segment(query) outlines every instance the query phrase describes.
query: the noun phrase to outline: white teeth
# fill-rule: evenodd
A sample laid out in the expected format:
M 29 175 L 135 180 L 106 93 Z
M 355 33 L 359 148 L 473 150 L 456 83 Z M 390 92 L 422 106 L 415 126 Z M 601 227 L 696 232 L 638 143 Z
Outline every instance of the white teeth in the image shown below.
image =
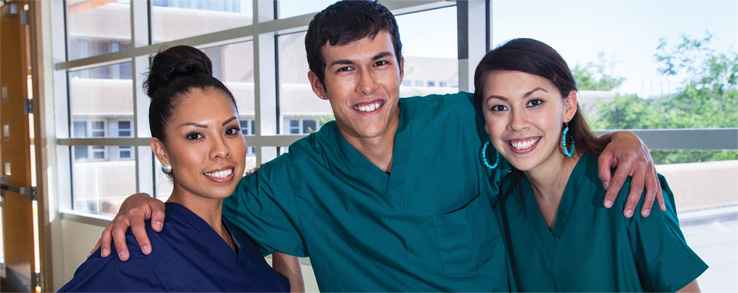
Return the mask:
M 525 149 L 530 148 L 536 141 L 537 143 L 537 139 L 529 139 L 531 140 L 519 141 L 515 141 L 511 142 L 511 145 L 516 149 Z
M 379 106 L 382 104 L 379 102 L 377 102 L 372 104 L 359 106 L 353 107 L 356 109 L 362 112 L 370 112 L 374 111 L 379 108 Z
M 232 174 L 232 169 L 227 169 L 227 170 L 209 173 L 205 173 L 206 176 L 218 178 L 224 178 Z

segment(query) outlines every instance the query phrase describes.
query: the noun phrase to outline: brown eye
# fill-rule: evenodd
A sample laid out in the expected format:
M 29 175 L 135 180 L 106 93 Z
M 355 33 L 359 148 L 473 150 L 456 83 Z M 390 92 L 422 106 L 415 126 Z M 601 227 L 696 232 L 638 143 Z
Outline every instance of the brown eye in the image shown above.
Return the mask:
M 527 105 L 529 107 L 533 107 L 541 105 L 544 102 L 540 99 L 534 99 L 530 101 L 529 101 Z
M 189 133 L 184 137 L 188 140 L 193 140 L 191 141 L 197 140 L 203 138 L 203 135 L 199 134 L 201 133 L 194 132 L 190 132 L 192 133 Z

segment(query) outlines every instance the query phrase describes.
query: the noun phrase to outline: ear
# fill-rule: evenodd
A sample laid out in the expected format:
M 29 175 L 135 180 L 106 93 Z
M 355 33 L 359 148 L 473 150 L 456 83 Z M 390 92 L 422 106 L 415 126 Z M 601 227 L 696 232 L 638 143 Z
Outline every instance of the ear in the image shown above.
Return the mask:
M 564 118 L 563 122 L 567 123 L 572 120 L 577 111 L 577 92 L 575 91 L 571 91 L 568 96 L 564 99 Z
M 327 100 L 328 99 L 326 91 L 323 85 L 315 73 L 309 70 L 308 74 L 308 78 L 310 82 L 313 91 L 319 98 L 323 100 Z
M 400 83 L 401 85 L 404 78 L 404 57 L 401 57 L 400 60 L 399 68 L 400 72 Z
M 153 152 L 161 164 L 170 164 L 169 160 L 164 144 L 157 138 L 151 138 L 150 144 Z

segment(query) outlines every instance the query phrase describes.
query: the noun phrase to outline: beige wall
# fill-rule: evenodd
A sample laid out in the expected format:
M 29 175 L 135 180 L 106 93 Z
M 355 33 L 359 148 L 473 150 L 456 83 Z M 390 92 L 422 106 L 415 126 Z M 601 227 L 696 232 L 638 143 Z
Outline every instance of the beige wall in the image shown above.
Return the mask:
M 677 209 L 679 212 L 720 207 L 738 205 L 738 160 L 728 161 L 675 164 L 657 166 L 657 171 L 665 177 L 674 194 Z

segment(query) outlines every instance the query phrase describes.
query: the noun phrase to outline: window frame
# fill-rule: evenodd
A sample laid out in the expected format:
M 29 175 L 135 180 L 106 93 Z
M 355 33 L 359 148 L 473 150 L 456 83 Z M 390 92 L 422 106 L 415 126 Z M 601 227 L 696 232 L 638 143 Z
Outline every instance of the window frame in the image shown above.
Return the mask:
M 255 113 L 248 132 L 244 134 L 248 147 L 254 147 L 257 165 L 275 157 L 278 151 L 272 151 L 301 139 L 305 134 L 279 135 L 278 127 L 280 120 L 274 99 L 280 97 L 276 78 L 279 69 L 275 46 L 276 39 L 279 35 L 304 31 L 316 12 L 276 20 L 277 1 L 253 1 L 253 24 L 167 42 L 152 44 L 150 22 L 151 1 L 131 1 L 131 44 L 124 50 L 72 60 L 67 59 L 67 42 L 64 1 L 50 1 L 49 5 L 52 22 L 50 36 L 45 37 L 52 39 L 53 85 L 54 120 L 56 125 L 54 154 L 57 159 L 53 164 L 58 173 L 57 180 L 60 196 L 59 204 L 62 210 L 71 208 L 71 165 L 74 159 L 74 147 L 102 146 L 109 150 L 113 147 L 127 147 L 138 148 L 132 153 L 136 166 L 136 191 L 154 194 L 154 159 L 151 153 L 141 151 L 149 146 L 150 134 L 147 125 L 147 112 L 149 99 L 142 90 L 143 81 L 151 56 L 163 46 L 186 44 L 201 48 L 249 41 L 253 44 Z M 131 137 L 93 137 L 89 127 L 86 137 L 75 137 L 69 110 L 68 72 L 88 68 L 126 63 L 131 64 L 134 115 L 131 119 L 132 127 Z M 444 85 L 464 91 L 469 91 L 473 82 L 474 66 L 489 48 L 491 6 L 488 1 L 447 1 L 439 0 L 393 1 L 389 0 L 381 2 L 397 15 L 419 12 L 443 7 L 456 6 L 458 19 L 459 71 L 458 81 L 435 81 L 436 86 Z M 690 129 L 632 130 L 652 149 L 738 149 L 738 128 L 718 129 Z M 84 46 L 89 50 L 89 41 L 79 40 L 77 46 Z M 423 87 L 423 80 L 406 81 L 414 87 L 418 81 Z M 674 140 L 683 144 L 675 147 Z M 602 135 L 613 130 L 597 132 Z M 88 147 L 88 158 L 93 156 Z M 117 65 L 118 70 L 120 75 L 124 73 Z

